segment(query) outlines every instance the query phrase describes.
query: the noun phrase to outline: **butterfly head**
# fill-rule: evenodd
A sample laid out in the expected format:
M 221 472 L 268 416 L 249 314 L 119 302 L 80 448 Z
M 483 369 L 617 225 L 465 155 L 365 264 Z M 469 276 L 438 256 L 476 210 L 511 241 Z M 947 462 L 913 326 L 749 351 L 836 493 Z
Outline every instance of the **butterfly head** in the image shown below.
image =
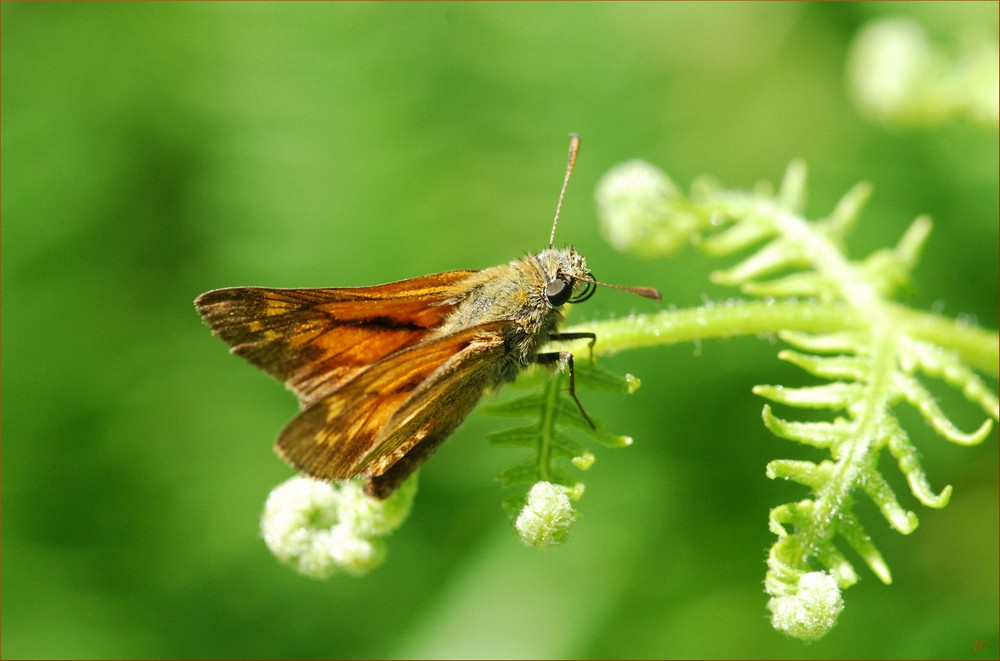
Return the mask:
M 536 258 L 542 268 L 545 281 L 544 295 L 548 303 L 553 307 L 559 307 L 566 303 L 577 303 L 585 301 L 591 297 L 597 284 L 587 266 L 585 258 L 572 247 L 561 249 L 548 249 L 538 254 Z
M 544 295 L 551 307 L 559 307 L 566 303 L 577 303 L 589 299 L 598 285 L 630 292 L 641 296 L 659 301 L 661 296 L 658 290 L 646 287 L 624 287 L 596 281 L 586 265 L 586 260 L 571 247 L 556 250 L 553 246 L 561 208 L 571 174 L 578 154 L 580 142 L 577 134 L 571 134 L 571 139 L 567 167 L 557 205 L 551 231 L 548 249 L 539 254 L 535 257 L 542 266 L 546 281 Z

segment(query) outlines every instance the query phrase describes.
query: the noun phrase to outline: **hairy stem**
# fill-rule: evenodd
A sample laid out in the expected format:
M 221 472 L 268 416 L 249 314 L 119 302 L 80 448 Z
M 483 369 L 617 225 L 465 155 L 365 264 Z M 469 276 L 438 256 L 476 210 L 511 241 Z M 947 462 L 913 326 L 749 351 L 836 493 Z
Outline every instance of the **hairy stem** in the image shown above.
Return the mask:
M 764 335 L 787 331 L 818 333 L 863 329 L 868 326 L 837 307 L 826 303 L 790 300 L 773 302 L 751 301 L 663 311 L 655 314 L 640 314 L 613 320 L 582 322 L 566 328 L 565 332 L 593 332 L 599 337 L 594 347 L 595 355 L 609 355 L 625 350 L 699 340 L 749 335 Z M 890 304 L 889 308 L 897 326 L 909 336 L 929 341 L 956 352 L 961 359 L 972 367 L 986 374 L 997 377 L 1000 355 L 998 334 L 964 322 L 906 308 L 902 305 Z M 583 348 L 587 342 L 579 341 L 566 345 Z

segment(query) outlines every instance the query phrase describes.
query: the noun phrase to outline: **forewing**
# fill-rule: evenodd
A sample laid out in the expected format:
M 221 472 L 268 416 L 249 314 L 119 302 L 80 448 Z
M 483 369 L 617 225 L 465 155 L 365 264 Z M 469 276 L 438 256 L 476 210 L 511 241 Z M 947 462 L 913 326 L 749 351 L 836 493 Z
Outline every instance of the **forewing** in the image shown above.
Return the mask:
M 503 354 L 503 340 L 498 322 L 478 326 L 415 346 L 391 355 L 361 373 L 325 398 L 310 405 L 286 426 L 277 442 L 277 452 L 302 472 L 314 478 L 346 480 L 359 474 L 380 475 L 422 439 L 440 432 L 448 434 L 472 408 L 487 385 L 492 363 Z
M 415 446 L 427 439 L 449 435 L 474 408 L 484 391 L 495 383 L 504 351 L 504 342 L 500 323 L 480 325 L 478 334 L 472 342 L 438 369 L 431 377 L 419 385 L 405 402 L 395 412 L 376 440 L 376 444 L 365 463 L 365 474 L 369 476 L 382 475 Z
M 232 351 L 287 384 L 297 395 L 304 406 L 323 398 L 371 365 L 396 352 L 419 343 L 451 310 L 462 289 L 460 285 L 474 271 L 450 271 L 372 287 L 311 289 L 285 289 L 242 287 L 214 290 L 201 295 L 195 302 L 197 310 L 217 335 L 233 347 Z

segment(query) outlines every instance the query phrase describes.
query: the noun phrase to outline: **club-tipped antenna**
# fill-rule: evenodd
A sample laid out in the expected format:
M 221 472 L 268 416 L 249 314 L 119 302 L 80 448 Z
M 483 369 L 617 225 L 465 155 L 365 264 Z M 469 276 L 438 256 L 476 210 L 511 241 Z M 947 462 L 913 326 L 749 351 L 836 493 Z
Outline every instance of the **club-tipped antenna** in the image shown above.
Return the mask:
M 558 200 L 554 219 L 550 236 L 549 248 L 553 248 L 556 228 L 571 174 L 573 170 L 579 149 L 580 143 L 579 136 L 575 133 L 570 133 L 571 137 L 567 167 L 563 184 Z
M 588 278 L 584 278 L 575 276 L 570 276 L 575 280 L 593 285 L 629 292 L 643 297 L 649 299 L 656 300 L 658 303 L 662 301 L 662 296 L 659 290 L 651 287 L 635 286 L 626 286 L 618 285 L 602 282 Z

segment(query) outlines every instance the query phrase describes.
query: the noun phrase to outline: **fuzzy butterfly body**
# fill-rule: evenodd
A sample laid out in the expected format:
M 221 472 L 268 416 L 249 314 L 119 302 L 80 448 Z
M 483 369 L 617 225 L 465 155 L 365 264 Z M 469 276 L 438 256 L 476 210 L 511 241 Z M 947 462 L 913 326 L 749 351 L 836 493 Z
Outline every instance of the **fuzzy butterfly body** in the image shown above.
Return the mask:
M 303 410 L 284 428 L 277 441 L 277 452 L 303 473 L 313 478 L 344 480 L 364 474 L 370 494 L 383 497 L 391 493 L 458 426 L 486 390 L 512 379 L 536 358 L 539 345 L 554 334 L 562 317 L 560 305 L 590 291 L 585 261 L 573 248 L 549 251 L 484 271 L 451 271 L 374 287 L 329 289 L 277 289 L 242 287 L 213 290 L 197 298 L 196 308 L 215 333 L 232 346 L 231 350 L 285 383 L 298 397 Z
M 302 409 L 279 434 L 276 451 L 303 474 L 321 480 L 345 480 L 364 475 L 366 493 L 385 499 L 454 431 L 486 391 L 512 379 L 532 362 L 566 362 L 570 368 L 570 394 L 575 398 L 571 353 L 538 353 L 539 346 L 551 339 L 594 339 L 593 334 L 558 334 L 564 304 L 588 299 L 596 285 L 583 257 L 572 248 L 554 249 L 550 247 L 534 255 L 482 271 L 450 271 L 372 287 L 308 289 L 237 287 L 210 291 L 196 298 L 196 308 L 215 334 L 232 346 L 232 351 L 282 381 L 297 395 Z M 562 193 L 564 194 L 578 146 L 575 135 Z M 634 293 L 658 299 L 660 293 L 648 288 L 629 288 Z

